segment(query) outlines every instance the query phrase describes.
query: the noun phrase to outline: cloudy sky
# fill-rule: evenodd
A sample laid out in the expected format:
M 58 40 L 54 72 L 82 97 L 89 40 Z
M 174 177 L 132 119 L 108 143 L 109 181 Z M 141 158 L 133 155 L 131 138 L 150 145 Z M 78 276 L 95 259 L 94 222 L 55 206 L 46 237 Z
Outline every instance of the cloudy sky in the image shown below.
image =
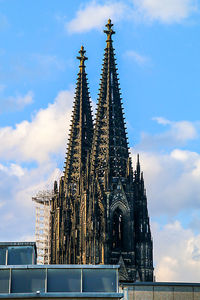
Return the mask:
M 34 208 L 30 198 L 40 190 L 51 189 L 55 178 L 60 176 L 63 166 L 75 84 L 79 64 L 76 58 L 82 44 L 87 49 L 87 70 L 91 96 L 94 103 L 96 102 L 106 37 L 102 32 L 107 19 L 111 18 L 115 25 L 114 47 L 115 47 L 130 145 L 133 155 L 133 164 L 136 164 L 136 155 L 139 151 L 147 190 L 148 204 L 154 243 L 154 256 L 155 272 L 157 281 L 200 281 L 200 55 L 200 4 L 198 0 L 164 0 L 84 1 L 46 0 L 37 1 L 17 0 L 0 0 L 0 172 L 0 241 L 34 240 Z

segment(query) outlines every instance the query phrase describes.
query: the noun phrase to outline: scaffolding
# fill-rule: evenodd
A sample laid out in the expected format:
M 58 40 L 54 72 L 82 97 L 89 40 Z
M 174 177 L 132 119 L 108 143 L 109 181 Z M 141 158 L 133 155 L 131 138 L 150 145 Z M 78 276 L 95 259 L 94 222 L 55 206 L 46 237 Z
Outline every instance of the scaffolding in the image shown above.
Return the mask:
M 34 201 L 35 205 L 35 213 L 36 217 L 35 228 L 35 237 L 37 248 L 37 264 L 50 264 L 50 241 L 51 243 L 50 236 L 50 218 L 51 202 L 54 195 L 53 191 L 39 191 L 36 196 L 32 197 L 32 201 Z

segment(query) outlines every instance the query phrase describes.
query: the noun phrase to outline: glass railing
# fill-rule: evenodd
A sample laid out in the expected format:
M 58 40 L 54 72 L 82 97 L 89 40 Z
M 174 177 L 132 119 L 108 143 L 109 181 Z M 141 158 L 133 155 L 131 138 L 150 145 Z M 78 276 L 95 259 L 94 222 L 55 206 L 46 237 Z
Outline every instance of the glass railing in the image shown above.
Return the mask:
M 22 243 L 18 242 L 14 243 L 14 242 L 6 243 L 0 243 L 0 265 L 29 265 L 36 264 L 36 246 L 34 242 L 27 242 Z
M 20 266 L 0 266 L 0 294 L 5 293 L 11 294 L 12 293 L 60 293 L 58 292 L 67 293 L 92 293 L 96 292 L 101 293 L 118 293 L 118 266 L 100 265 L 93 266 L 91 265 L 31 265 L 22 265 Z

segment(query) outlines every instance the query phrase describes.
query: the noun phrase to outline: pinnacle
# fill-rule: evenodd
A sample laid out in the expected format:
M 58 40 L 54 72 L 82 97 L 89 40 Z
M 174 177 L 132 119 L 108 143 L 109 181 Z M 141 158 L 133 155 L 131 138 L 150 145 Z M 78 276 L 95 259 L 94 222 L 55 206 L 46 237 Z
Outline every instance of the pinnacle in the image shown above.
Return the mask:
M 137 170 L 137 174 L 140 175 L 140 165 L 139 154 L 137 154 L 137 168 L 136 166 Z

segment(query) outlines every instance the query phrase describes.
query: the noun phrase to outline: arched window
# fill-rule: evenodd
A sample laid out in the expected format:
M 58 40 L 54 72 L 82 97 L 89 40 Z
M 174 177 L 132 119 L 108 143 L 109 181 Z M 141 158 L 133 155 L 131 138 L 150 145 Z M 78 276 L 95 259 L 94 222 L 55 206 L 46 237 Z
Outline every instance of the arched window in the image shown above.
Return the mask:
M 123 221 L 124 223 L 122 211 L 118 208 L 114 211 L 113 215 L 112 224 L 112 248 L 114 249 L 118 249 L 123 248 Z

